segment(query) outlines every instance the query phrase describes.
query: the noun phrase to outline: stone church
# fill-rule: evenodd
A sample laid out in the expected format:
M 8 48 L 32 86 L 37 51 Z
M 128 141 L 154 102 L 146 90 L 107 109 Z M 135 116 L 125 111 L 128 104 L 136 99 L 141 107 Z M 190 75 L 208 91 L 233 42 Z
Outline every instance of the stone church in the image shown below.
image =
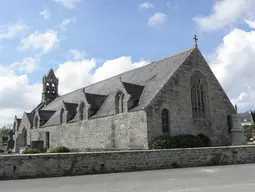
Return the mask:
M 15 117 L 13 126 L 15 145 L 15 151 L 17 151 L 25 146 L 30 145 L 32 141 L 43 141 L 45 147 L 52 148 L 59 146 L 65 146 L 71 149 L 84 150 L 111 150 L 134 149 L 148 149 L 152 140 L 162 135 L 196 134 L 201 133 L 210 137 L 214 146 L 227 145 L 231 144 L 231 115 L 236 114 L 235 109 L 204 58 L 197 46 L 193 48 L 179 53 L 169 57 L 158 60 L 147 65 L 118 75 L 63 95 L 58 95 L 58 88 L 59 82 L 52 69 L 42 78 L 43 88 L 41 101 L 31 112 L 24 112 L 22 119 Z

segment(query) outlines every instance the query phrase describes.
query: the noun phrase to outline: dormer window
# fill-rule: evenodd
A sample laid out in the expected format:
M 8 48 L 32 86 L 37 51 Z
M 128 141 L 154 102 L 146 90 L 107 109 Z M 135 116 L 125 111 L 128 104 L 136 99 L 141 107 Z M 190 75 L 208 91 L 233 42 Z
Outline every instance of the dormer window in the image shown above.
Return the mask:
M 116 94 L 115 99 L 115 104 L 116 114 L 119 114 L 124 112 L 124 93 L 120 91 Z

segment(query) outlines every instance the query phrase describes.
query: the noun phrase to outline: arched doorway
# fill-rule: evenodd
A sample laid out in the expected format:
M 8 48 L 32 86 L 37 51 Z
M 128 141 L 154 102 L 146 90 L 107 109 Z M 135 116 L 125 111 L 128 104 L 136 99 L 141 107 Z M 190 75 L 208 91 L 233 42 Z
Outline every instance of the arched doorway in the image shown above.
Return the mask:
M 27 130 L 24 128 L 22 132 L 23 145 L 26 146 L 27 146 Z

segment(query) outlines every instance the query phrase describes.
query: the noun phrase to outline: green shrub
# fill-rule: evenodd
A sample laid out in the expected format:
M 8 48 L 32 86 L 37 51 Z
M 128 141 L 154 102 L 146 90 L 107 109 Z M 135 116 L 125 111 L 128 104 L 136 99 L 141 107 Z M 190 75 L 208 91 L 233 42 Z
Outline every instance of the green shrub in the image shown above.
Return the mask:
M 198 137 L 202 140 L 204 148 L 205 147 L 210 147 L 211 145 L 211 141 L 209 137 L 203 134 L 198 134 L 197 137 Z
M 70 149 L 64 146 L 59 146 L 55 148 L 49 150 L 49 153 L 62 153 L 71 152 Z
M 23 152 L 23 154 L 31 154 L 42 153 L 37 149 L 29 148 L 25 148 Z
M 171 137 L 163 136 L 161 136 L 157 138 L 152 141 L 151 148 L 154 149 L 168 149 L 175 148 L 175 145 Z
M 178 135 L 173 137 L 173 138 L 175 145 L 176 148 L 187 148 L 202 147 L 204 146 L 202 141 L 199 137 L 189 134 L 185 134 L 187 135 Z
M 151 148 L 154 149 L 162 149 L 181 148 L 189 148 L 202 147 L 206 147 L 211 146 L 211 143 L 210 138 L 202 134 L 198 134 L 197 136 L 189 134 L 184 134 L 186 135 L 178 135 L 173 137 L 167 136 L 161 136 L 153 140 L 151 144 Z
M 46 148 L 48 147 L 44 147 L 41 151 L 42 153 L 46 153 L 48 149 Z

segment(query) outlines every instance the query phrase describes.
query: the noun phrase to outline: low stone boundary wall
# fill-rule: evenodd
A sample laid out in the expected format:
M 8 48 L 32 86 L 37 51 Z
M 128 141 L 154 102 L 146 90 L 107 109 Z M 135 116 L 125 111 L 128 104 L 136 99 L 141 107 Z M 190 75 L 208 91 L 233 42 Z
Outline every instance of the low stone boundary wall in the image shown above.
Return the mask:
M 100 173 L 107 173 L 133 171 L 148 170 L 163 169 L 183 167 L 208 166 L 219 165 L 254 163 L 255 161 L 255 146 L 230 146 L 228 147 L 217 147 L 205 148 L 158 150 L 121 151 L 117 152 L 96 152 L 76 153 L 54 154 L 42 154 L 4 155 L 0 156 L 0 180 L 13 179 L 36 178 L 43 177 L 66 176 L 91 174 Z

